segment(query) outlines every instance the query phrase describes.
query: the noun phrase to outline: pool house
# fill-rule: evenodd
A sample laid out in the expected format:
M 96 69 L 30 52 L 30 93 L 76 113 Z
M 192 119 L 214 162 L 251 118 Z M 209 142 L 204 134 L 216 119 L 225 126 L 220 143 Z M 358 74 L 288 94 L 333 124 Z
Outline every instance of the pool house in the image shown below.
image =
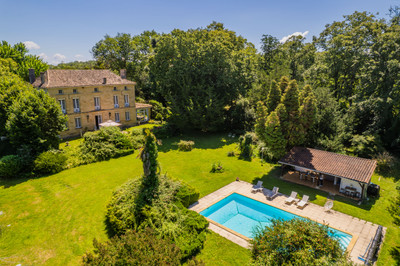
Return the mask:
M 376 167 L 376 161 L 368 159 L 356 157 L 315 149 L 303 147 L 293 147 L 279 162 L 282 166 L 281 178 L 287 181 L 308 186 L 328 192 L 332 194 L 337 194 L 355 199 L 365 199 L 368 187 L 371 182 L 371 177 Z

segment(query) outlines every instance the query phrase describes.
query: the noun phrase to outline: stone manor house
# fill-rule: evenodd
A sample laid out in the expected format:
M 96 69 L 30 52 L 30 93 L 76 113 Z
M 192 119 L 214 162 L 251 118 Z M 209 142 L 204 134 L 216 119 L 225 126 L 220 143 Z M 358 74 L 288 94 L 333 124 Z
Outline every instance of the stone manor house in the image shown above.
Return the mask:
M 100 128 L 100 123 L 111 120 L 120 124 L 124 127 L 129 126 L 133 126 L 139 123 L 148 121 L 150 117 L 150 111 L 151 105 L 138 103 L 135 102 L 135 87 L 136 83 L 126 79 L 126 70 L 122 69 L 119 76 L 108 70 L 55 70 L 51 69 L 41 73 L 40 77 L 35 77 L 34 70 L 30 68 L 29 73 L 30 82 L 35 88 L 44 89 L 48 94 L 59 102 L 62 112 L 68 116 L 67 130 L 61 132 L 61 137 L 65 138 L 80 135 L 87 131 L 96 130 Z

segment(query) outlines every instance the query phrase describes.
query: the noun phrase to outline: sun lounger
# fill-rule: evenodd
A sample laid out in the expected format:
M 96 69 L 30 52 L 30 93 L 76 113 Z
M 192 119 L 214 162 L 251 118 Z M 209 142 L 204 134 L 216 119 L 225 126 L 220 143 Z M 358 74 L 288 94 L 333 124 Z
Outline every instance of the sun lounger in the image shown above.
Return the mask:
M 333 201 L 330 200 L 326 202 L 324 206 L 324 210 L 327 212 L 331 210 L 333 206 Z
M 270 193 L 266 195 L 267 199 L 272 200 L 278 193 L 279 187 L 274 187 L 271 193 Z
M 263 190 L 263 185 L 262 187 L 263 181 L 258 181 L 258 183 L 254 186 L 253 187 L 251 191 L 253 193 L 255 193 Z
M 290 196 L 285 200 L 285 203 L 289 204 L 293 203 L 296 199 L 297 195 L 297 192 L 293 191 L 292 191 Z
M 309 196 L 307 195 L 303 195 L 303 197 L 300 202 L 297 203 L 297 206 L 300 208 L 304 208 L 304 206 L 308 204 Z

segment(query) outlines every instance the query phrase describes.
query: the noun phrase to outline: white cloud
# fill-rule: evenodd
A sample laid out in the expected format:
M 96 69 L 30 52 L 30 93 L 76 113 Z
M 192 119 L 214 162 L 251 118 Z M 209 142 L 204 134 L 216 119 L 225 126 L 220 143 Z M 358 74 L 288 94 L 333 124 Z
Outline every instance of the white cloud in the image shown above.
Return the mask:
M 73 57 L 78 61 L 82 61 L 83 57 L 84 56 L 80 54 L 77 54 Z
M 45 53 L 40 53 L 38 56 L 42 59 L 46 61 L 47 61 L 48 57 Z
M 295 32 L 287 36 L 283 37 L 280 41 L 280 43 L 284 43 L 290 38 L 293 36 L 301 36 L 306 37 L 309 32 L 310 31 L 304 31 L 306 32 L 301 33 L 303 32 Z
M 36 43 L 32 41 L 27 41 L 23 42 L 28 50 L 35 50 L 40 49 L 40 46 Z
M 53 63 L 59 63 L 63 61 L 65 61 L 66 57 L 66 56 L 59 53 L 57 53 L 53 55 Z

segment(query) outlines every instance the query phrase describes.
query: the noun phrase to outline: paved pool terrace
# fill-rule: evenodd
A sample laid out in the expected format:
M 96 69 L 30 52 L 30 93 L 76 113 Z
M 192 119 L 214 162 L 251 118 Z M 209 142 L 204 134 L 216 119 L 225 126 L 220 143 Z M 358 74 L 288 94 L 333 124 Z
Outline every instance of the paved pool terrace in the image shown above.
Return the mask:
M 378 225 L 333 210 L 326 212 L 322 206 L 310 203 L 300 210 L 295 204 L 287 205 L 284 200 L 289 196 L 280 193 L 272 200 L 267 200 L 265 195 L 261 192 L 251 193 L 252 184 L 242 181 L 235 181 L 202 198 L 197 202 L 190 206 L 189 209 L 200 212 L 233 193 L 237 193 L 250 198 L 300 216 L 306 217 L 322 224 L 326 224 L 331 227 L 342 231 L 352 235 L 353 237 L 347 249 L 350 255 L 352 261 L 359 264 L 364 264 L 358 257 L 364 254 L 371 240 L 375 235 Z M 208 228 L 231 241 L 245 248 L 250 248 L 248 238 L 233 231 L 207 218 L 210 223 Z M 386 232 L 386 228 L 383 228 L 383 236 Z

